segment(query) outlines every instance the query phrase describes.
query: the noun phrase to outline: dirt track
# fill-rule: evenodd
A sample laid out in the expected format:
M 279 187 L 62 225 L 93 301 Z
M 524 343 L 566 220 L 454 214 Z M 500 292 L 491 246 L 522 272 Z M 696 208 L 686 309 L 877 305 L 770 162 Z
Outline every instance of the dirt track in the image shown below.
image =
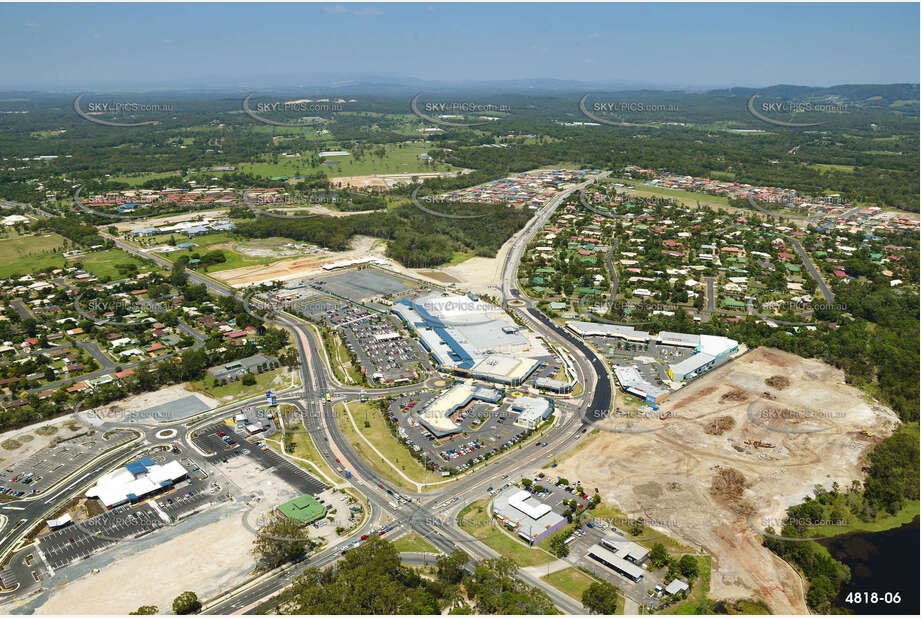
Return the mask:
M 633 428 L 662 428 L 650 433 L 605 433 L 560 466 L 559 474 L 600 488 L 604 499 L 614 503 L 631 517 L 641 516 L 660 523 L 660 530 L 714 556 L 711 596 L 716 599 L 763 598 L 775 613 L 807 613 L 803 587 L 797 572 L 761 545 L 761 537 L 746 524 L 751 511 L 757 512 L 756 525 L 783 518 L 786 508 L 801 501 L 817 483 L 829 487 L 835 480 L 844 488 L 860 476 L 861 461 L 874 442 L 891 433 L 897 424 L 896 414 L 845 384 L 843 373 L 817 360 L 809 360 L 772 349 L 758 348 L 695 382 L 666 401 L 661 410 L 672 415 L 666 420 L 637 420 Z M 738 498 L 710 492 L 715 477 L 729 469 L 742 475 L 746 482 Z M 736 423 L 720 435 L 707 434 L 705 428 L 712 420 L 730 415 Z M 766 385 L 765 380 L 778 374 L 789 377 L 791 385 L 778 391 Z M 866 429 L 876 437 L 868 438 L 859 433 Z M 813 433 L 783 433 L 779 429 Z M 760 447 L 745 441 L 760 441 Z

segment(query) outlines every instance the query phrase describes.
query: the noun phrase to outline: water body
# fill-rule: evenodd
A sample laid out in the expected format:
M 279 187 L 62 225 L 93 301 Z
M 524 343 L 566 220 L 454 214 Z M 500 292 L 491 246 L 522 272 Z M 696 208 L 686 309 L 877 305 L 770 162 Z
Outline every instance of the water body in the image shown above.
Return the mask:
M 919 517 L 898 528 L 876 533 L 856 532 L 838 536 L 821 542 L 833 557 L 850 567 L 852 575 L 851 582 L 846 586 L 838 600 L 838 605 L 855 614 L 900 614 L 917 615 L 919 611 L 919 565 L 917 552 L 919 545 Z M 855 598 L 859 592 L 859 602 L 847 601 L 850 592 Z M 895 592 L 900 595 L 900 602 L 894 602 L 892 596 Z M 864 598 L 876 592 L 876 600 Z

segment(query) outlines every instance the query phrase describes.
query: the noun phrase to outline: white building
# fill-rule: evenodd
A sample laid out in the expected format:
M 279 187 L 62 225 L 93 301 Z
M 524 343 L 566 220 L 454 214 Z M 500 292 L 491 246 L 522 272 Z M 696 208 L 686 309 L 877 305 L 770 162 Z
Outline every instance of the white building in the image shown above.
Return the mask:
M 86 497 L 99 499 L 106 508 L 112 508 L 128 502 L 133 503 L 170 487 L 175 483 L 186 478 L 188 474 L 187 470 L 176 460 L 160 465 L 147 457 L 131 462 L 120 468 L 101 477 L 95 486 L 86 492 Z

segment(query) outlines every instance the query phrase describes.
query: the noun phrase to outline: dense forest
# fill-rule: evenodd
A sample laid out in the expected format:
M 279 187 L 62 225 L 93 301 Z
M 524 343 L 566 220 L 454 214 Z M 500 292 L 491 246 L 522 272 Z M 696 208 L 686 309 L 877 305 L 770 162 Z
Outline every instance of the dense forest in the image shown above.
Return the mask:
M 336 251 L 346 250 L 354 235 L 365 235 L 388 240 L 387 255 L 408 267 L 431 267 L 449 262 L 456 252 L 469 253 L 477 256 L 494 257 L 503 243 L 526 223 L 533 213 L 528 210 L 492 205 L 460 205 L 450 208 L 438 204 L 438 208 L 457 215 L 488 215 L 481 218 L 463 219 L 442 218 L 424 212 L 409 204 L 399 206 L 385 213 L 370 213 L 338 218 L 324 216 L 286 221 L 284 225 L 284 236 L 297 241 L 313 243 Z M 277 218 L 261 216 L 238 222 L 236 232 L 245 237 L 254 238 L 265 238 L 279 235 L 279 223 Z

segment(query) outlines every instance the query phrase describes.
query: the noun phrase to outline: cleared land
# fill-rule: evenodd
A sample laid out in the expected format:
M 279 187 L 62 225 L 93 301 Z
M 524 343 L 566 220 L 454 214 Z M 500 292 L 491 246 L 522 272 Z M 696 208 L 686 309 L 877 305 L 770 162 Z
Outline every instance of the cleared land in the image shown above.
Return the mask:
M 445 164 L 432 164 L 420 158 L 430 147 L 422 144 L 402 144 L 394 146 L 387 146 L 383 158 L 366 152 L 360 160 L 353 155 L 327 157 L 325 163 L 314 167 L 310 166 L 306 157 L 280 158 L 276 161 L 263 160 L 238 165 L 238 171 L 272 178 L 279 177 L 289 178 L 322 170 L 330 177 L 349 176 L 359 176 L 373 174 L 393 174 L 421 172 L 450 171 L 455 168 Z
M 541 577 L 541 579 L 549 583 L 566 594 L 580 602 L 583 594 L 595 580 L 591 577 L 574 567 L 568 567 Z M 618 603 L 622 604 L 622 597 Z
M 60 251 L 65 245 L 67 241 L 63 237 L 56 234 L 45 234 L 19 237 L 15 236 L 0 240 L 0 277 L 5 278 L 15 274 L 25 275 L 38 271 L 50 266 L 61 266 L 65 260 L 56 251 Z
M 898 423 L 895 413 L 844 383 L 844 373 L 826 364 L 772 349 L 759 348 L 701 378 L 666 401 L 661 410 L 672 415 L 667 421 L 640 421 L 662 430 L 648 433 L 599 432 L 598 437 L 560 464 L 557 473 L 600 489 L 604 500 L 634 518 L 642 516 L 663 532 L 715 557 L 710 595 L 716 599 L 763 598 L 775 613 L 807 613 L 801 580 L 791 567 L 761 545 L 761 537 L 747 523 L 748 515 L 754 511 L 760 528 L 782 519 L 788 506 L 799 503 L 819 483 L 829 488 L 836 480 L 843 488 L 862 476 L 862 460 L 873 444 L 891 433 Z M 713 419 L 731 415 L 736 425 L 717 436 L 705 431 Z M 777 374 L 789 377 L 791 385 L 781 390 L 771 389 L 764 381 Z M 798 431 L 821 430 L 810 433 L 783 433 L 763 426 Z M 770 413 L 770 409 L 793 410 L 794 416 Z M 749 417 L 749 404 L 756 403 L 754 417 Z M 872 439 L 861 434 L 864 428 L 874 435 Z

